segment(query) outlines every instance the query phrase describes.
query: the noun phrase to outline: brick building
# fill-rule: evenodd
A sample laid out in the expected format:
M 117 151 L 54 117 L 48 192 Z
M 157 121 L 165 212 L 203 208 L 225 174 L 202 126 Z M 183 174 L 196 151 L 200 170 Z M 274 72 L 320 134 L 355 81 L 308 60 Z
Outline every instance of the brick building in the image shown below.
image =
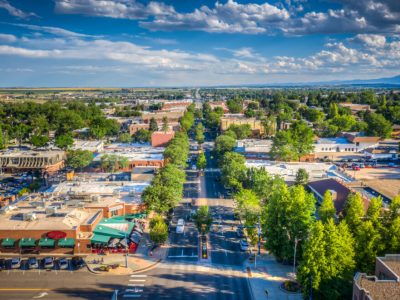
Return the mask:
M 158 132 L 153 132 L 151 136 L 151 143 L 152 147 L 163 147 L 167 146 L 170 141 L 174 138 L 175 134 L 175 132 L 173 131 L 156 131 Z
M 256 119 L 257 118 L 247 118 L 243 116 L 223 116 L 225 117 L 221 117 L 221 124 L 220 126 L 222 131 L 226 131 L 231 125 L 243 125 L 247 124 L 251 126 L 250 127 L 254 135 L 261 135 L 265 134 L 265 129 L 261 121 Z
M 400 299 L 400 254 L 388 254 L 383 257 L 376 257 L 375 275 L 369 276 L 364 273 L 356 273 L 353 282 L 353 291 L 352 300 L 379 300 Z
M 60 150 L 44 151 L 37 151 L 30 150 L 26 151 L 4 151 L 0 152 L 0 167 L 4 172 L 8 172 L 13 173 L 23 171 L 37 171 L 52 173 L 56 172 L 64 167 L 64 163 L 66 158 L 65 152 Z

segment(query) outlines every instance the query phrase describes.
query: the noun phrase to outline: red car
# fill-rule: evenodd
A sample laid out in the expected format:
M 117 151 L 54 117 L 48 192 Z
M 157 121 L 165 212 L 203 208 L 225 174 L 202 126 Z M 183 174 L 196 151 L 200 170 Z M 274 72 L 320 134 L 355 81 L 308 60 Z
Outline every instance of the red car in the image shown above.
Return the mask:
M 352 166 L 352 169 L 355 171 L 359 171 L 360 169 L 360 167 L 358 166 Z

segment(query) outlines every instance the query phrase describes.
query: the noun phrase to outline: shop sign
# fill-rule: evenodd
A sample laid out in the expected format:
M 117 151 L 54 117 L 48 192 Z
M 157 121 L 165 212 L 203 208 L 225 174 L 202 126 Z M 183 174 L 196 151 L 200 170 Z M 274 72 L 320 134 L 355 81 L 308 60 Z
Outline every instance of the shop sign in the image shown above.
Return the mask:
M 65 232 L 59 231 L 52 231 L 47 233 L 47 237 L 53 239 L 60 239 L 65 238 L 67 234 Z

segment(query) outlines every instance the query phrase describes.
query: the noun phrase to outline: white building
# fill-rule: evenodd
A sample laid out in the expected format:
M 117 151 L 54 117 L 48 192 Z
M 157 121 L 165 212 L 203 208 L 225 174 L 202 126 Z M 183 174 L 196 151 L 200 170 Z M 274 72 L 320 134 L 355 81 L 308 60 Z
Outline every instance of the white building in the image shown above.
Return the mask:
M 361 152 L 369 148 L 374 148 L 378 146 L 379 142 L 379 137 L 371 137 L 359 136 L 355 134 L 344 134 L 344 136 L 342 137 L 326 138 L 322 138 L 318 139 L 314 145 L 314 149 L 315 153 L 324 152 L 324 153 L 335 152 Z
M 85 140 L 74 140 L 74 143 L 72 147 L 70 148 L 73 150 L 86 150 L 97 153 L 103 151 L 104 147 L 104 142 L 100 140 L 89 141 Z

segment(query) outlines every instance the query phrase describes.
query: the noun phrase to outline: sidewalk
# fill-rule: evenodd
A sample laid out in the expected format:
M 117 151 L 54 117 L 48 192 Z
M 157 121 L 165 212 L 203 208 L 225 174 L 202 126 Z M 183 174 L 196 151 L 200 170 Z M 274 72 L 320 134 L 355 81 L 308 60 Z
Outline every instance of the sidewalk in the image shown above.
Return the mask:
M 263 299 L 274 300 L 272 299 L 302 300 L 302 293 L 294 294 L 285 292 L 280 289 L 280 285 L 286 280 L 291 279 L 287 276 L 292 270 L 292 266 L 279 264 L 273 256 L 263 251 L 262 251 L 260 256 L 257 255 L 256 268 L 254 262 L 246 262 L 245 267 L 249 267 L 251 271 L 251 278 L 248 274 L 249 286 L 252 292 L 253 299 L 259 300 Z
M 168 246 L 164 245 L 157 247 L 151 254 L 150 250 L 152 246 L 148 233 L 148 225 L 147 225 L 135 254 L 128 254 L 127 259 L 125 254 L 121 253 L 115 254 L 100 255 L 96 254 L 89 254 L 85 259 L 88 269 L 93 273 L 104 275 L 128 275 L 149 269 L 155 266 L 166 257 Z M 111 269 L 107 272 L 97 271 L 99 266 L 114 265 L 116 264 L 120 266 L 115 269 Z M 101 263 L 93 263 L 93 261 L 98 261 Z M 127 261 L 128 267 L 126 267 L 126 259 Z

